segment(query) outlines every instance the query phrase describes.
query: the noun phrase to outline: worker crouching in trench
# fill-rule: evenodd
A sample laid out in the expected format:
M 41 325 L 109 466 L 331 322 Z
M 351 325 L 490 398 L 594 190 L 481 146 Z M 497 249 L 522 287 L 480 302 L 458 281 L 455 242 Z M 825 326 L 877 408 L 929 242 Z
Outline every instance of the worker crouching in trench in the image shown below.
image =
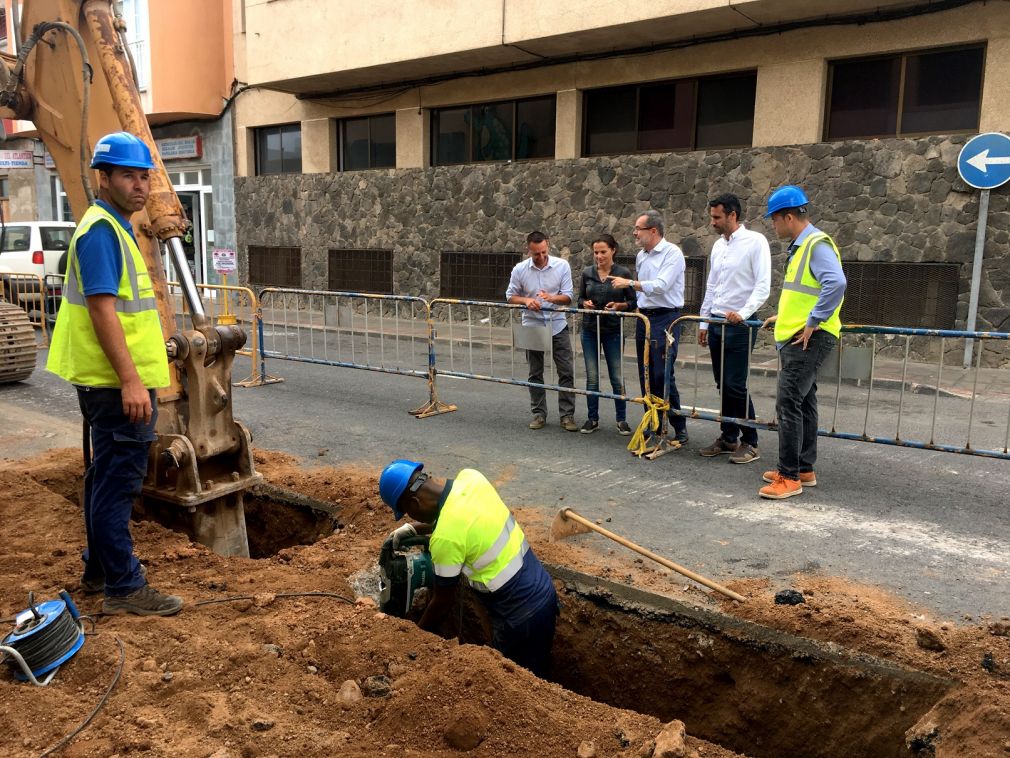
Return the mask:
M 492 624 L 492 645 L 508 658 L 543 678 L 548 674 L 559 604 L 553 582 L 527 543 L 523 531 L 490 482 L 478 470 L 462 469 L 454 479 L 442 480 L 425 473 L 421 462 L 396 460 L 383 469 L 379 484 L 380 494 L 398 520 L 406 514 L 414 520 L 393 531 L 394 549 L 400 540 L 418 534 L 430 534 L 429 548 L 434 569 L 434 588 L 417 625 L 430 632 L 437 629 L 453 607 L 462 575 L 487 611 Z

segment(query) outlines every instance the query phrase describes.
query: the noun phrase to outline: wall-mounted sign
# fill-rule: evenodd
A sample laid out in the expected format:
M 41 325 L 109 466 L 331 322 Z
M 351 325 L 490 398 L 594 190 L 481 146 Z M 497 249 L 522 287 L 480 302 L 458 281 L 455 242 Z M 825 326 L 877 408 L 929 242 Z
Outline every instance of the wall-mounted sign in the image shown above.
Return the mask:
M 199 134 L 190 137 L 176 138 L 170 138 L 156 140 L 156 146 L 163 160 L 194 158 L 202 158 L 202 142 Z
M 214 270 L 220 274 L 229 274 L 236 272 L 236 254 L 234 250 L 223 248 L 214 248 L 212 254 L 212 261 Z
M 0 150 L 0 170 L 7 169 L 31 169 L 33 166 L 33 155 L 32 151 Z
M 54 160 L 51 154 L 47 150 L 44 155 L 44 164 L 47 169 L 55 169 L 56 165 Z

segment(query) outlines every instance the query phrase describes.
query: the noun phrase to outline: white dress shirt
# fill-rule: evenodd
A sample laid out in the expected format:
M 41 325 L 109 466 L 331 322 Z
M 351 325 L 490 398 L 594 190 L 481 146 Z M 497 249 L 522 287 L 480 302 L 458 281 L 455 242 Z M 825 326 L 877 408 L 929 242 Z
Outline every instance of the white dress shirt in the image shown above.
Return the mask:
M 563 258 L 548 255 L 547 265 L 542 269 L 538 269 L 533 263 L 532 258 L 526 258 L 514 266 L 506 293 L 506 301 L 515 296 L 534 298 L 541 289 L 551 295 L 566 295 L 570 300 L 573 296 L 573 284 L 570 264 Z M 553 336 L 559 333 L 567 326 L 566 313 L 554 311 L 555 305 L 540 299 L 540 312 L 527 309 L 522 310 L 522 324 L 526 326 L 542 326 L 550 322 Z
M 771 259 L 769 245 L 764 235 L 747 229 L 741 224 L 728 240 L 721 234 L 714 244 L 712 250 L 705 294 L 700 315 L 704 317 L 723 317 L 730 311 L 736 312 L 744 320 L 750 319 L 769 297 L 771 281 Z M 704 331 L 710 324 L 702 321 L 698 327 Z
M 650 251 L 639 250 L 636 260 L 636 275 L 641 289 L 637 295 L 638 308 L 682 308 L 684 303 L 685 270 L 686 264 L 682 251 L 674 244 L 663 238 Z

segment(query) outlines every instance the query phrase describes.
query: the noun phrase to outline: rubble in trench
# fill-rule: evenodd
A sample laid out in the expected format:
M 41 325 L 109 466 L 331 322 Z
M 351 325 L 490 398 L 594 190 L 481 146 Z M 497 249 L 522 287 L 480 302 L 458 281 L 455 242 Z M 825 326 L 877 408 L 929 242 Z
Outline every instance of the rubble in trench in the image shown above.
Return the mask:
M 330 502 L 341 510 L 333 533 L 317 528 L 313 544 L 292 545 L 259 559 L 224 558 L 151 521 L 133 523 L 134 542 L 154 587 L 183 596 L 188 606 L 175 618 L 106 617 L 46 689 L 16 682 L 7 670 L 0 671 L 0 755 L 37 756 L 72 732 L 97 705 L 119 668 L 121 640 L 125 653 L 122 674 L 94 721 L 59 753 L 70 756 L 351 756 L 702 756 L 767 755 L 781 732 L 808 734 L 809 755 L 863 756 L 865 715 L 834 709 L 829 741 L 819 711 L 792 704 L 774 713 L 775 690 L 754 661 L 722 672 L 719 687 L 742 690 L 765 705 L 748 722 L 746 708 L 715 700 L 713 688 L 683 672 L 705 670 L 706 636 L 688 629 L 680 660 L 658 659 L 650 641 L 634 639 L 626 622 L 611 616 L 604 592 L 597 601 L 560 582 L 564 611 L 555 647 L 556 677 L 572 689 L 538 679 L 489 648 L 446 640 L 420 631 L 410 622 L 381 614 L 368 599 L 355 600 L 348 577 L 375 563 L 380 543 L 394 524 L 376 493 L 376 472 L 347 468 L 303 468 L 283 454 L 257 452 L 256 465 L 269 481 Z M 950 685 L 930 698 L 889 755 L 1010 756 L 1010 621 L 976 624 L 935 621 L 879 590 L 821 576 L 797 576 L 792 583 L 806 601 L 794 606 L 774 605 L 774 587 L 763 581 L 731 581 L 728 586 L 752 599 L 744 606 L 714 599 L 663 569 L 649 567 L 596 538 L 548 544 L 548 519 L 532 509 L 518 509 L 517 516 L 544 562 L 677 598 L 782 632 L 850 649 Z M 26 607 L 28 591 L 48 600 L 68 588 L 84 614 L 98 611 L 101 599 L 79 592 L 80 550 L 85 540 L 77 500 L 82 468 L 77 451 L 54 451 L 33 460 L 0 462 L 0 514 L 5 545 L 0 554 L 0 618 L 7 620 Z M 646 694 L 624 704 L 621 684 L 608 684 L 590 665 L 589 645 L 657 670 L 669 665 L 671 680 L 692 691 L 685 731 L 676 714 L 648 715 L 659 706 Z M 283 597 L 314 590 L 344 597 Z M 197 601 L 248 598 L 198 606 Z M 738 656 L 760 656 L 762 651 L 749 648 Z M 614 707 L 601 700 L 635 706 L 635 710 Z M 599 700 L 574 693 L 583 686 Z

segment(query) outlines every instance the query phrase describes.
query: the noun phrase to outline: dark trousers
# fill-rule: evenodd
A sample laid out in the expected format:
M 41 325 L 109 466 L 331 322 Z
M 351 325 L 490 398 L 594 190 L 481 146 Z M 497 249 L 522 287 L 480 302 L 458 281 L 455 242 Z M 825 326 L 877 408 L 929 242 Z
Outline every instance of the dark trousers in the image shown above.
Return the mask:
M 681 327 L 677 325 L 673 330 L 674 341 L 667 355 L 665 332 L 668 326 L 680 316 L 680 309 L 672 309 L 667 313 L 647 315 L 650 324 L 649 355 L 649 388 L 652 394 L 662 396 L 664 392 L 665 371 L 669 362 L 669 398 L 671 409 L 681 409 L 679 392 L 676 385 L 674 369 L 679 347 Z M 641 319 L 636 319 L 636 353 L 638 361 L 640 385 L 644 397 L 645 391 L 644 357 L 645 353 L 645 329 Z M 683 417 L 670 413 L 670 422 L 675 432 L 680 433 L 686 431 L 686 421 Z
M 797 479 L 799 472 L 813 472 L 816 458 L 818 420 L 816 390 L 816 372 L 836 346 L 838 339 L 822 329 L 811 334 L 807 349 L 787 343 L 779 350 L 780 364 L 777 391 L 776 409 L 778 420 L 779 448 L 778 471 L 784 478 Z
M 574 358 L 570 338 L 570 331 L 567 326 L 552 338 L 552 354 L 558 377 L 558 384 L 562 387 L 574 388 Z M 526 351 L 529 368 L 529 382 L 543 385 L 544 369 L 544 351 Z M 529 387 L 532 414 L 547 417 L 546 389 L 538 387 Z M 561 417 L 574 416 L 575 410 L 575 394 L 570 392 L 559 392 L 559 410 Z
M 91 388 L 77 387 L 80 409 L 91 428 L 92 462 L 85 474 L 84 491 L 84 514 L 88 546 L 83 556 L 85 564 L 84 579 L 98 583 L 105 582 L 105 593 L 110 596 L 125 596 L 145 585 L 145 580 L 140 573 L 140 565 L 133 553 L 130 519 L 135 499 L 139 496 L 148 465 L 148 452 L 151 442 L 157 438 L 154 432 L 157 410 L 155 392 L 150 393 L 154 411 L 150 423 L 132 423 L 124 416 L 120 389 L 113 388 Z
M 527 619 L 516 624 L 508 624 L 502 621 L 495 621 L 493 625 L 493 646 L 506 657 L 540 677 L 545 679 L 550 673 L 551 652 L 559 609 L 557 597 L 552 588 L 551 598 L 539 609 Z
M 601 348 L 607 364 L 611 387 L 614 394 L 621 395 L 625 394 L 622 378 L 622 349 L 623 336 L 620 331 L 610 332 L 597 332 L 584 329 L 582 333 L 582 345 L 586 370 L 586 391 L 598 392 L 600 388 L 599 361 L 599 353 Z M 599 421 L 599 397 L 592 395 L 587 396 L 588 419 Z M 615 399 L 616 422 L 626 421 L 626 400 Z
M 741 325 L 711 324 L 708 331 L 708 341 L 716 386 L 721 389 L 721 415 L 728 417 L 752 419 L 756 418 L 753 402 L 748 396 L 747 386 L 750 354 L 756 341 L 757 331 Z M 757 429 L 723 420 L 721 424 L 722 440 L 733 445 L 739 438 L 746 444 L 757 447 L 758 443 Z

